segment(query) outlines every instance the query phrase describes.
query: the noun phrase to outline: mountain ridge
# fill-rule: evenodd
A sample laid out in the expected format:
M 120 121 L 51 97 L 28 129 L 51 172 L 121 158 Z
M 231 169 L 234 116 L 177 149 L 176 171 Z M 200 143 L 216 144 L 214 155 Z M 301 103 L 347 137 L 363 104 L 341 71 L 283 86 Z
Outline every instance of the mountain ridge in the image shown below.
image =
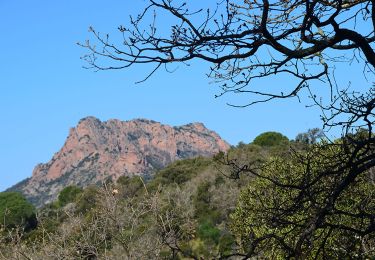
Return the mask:
M 123 175 L 127 176 L 138 175 L 149 177 L 157 170 L 163 168 L 172 162 L 176 160 L 201 156 L 211 156 L 220 151 L 226 151 L 230 146 L 215 132 L 206 128 L 204 123 L 196 122 L 180 126 L 169 126 L 156 121 L 142 118 L 125 121 L 110 119 L 106 121 L 101 121 L 95 117 L 89 116 L 81 119 L 75 127 L 70 128 L 68 136 L 61 149 L 55 153 L 49 162 L 37 164 L 34 169 L 31 177 L 24 180 L 7 190 L 21 192 L 38 207 L 54 200 L 63 187 L 70 185 L 75 185 L 83 187 L 93 184 L 97 184 L 109 179 L 114 180 Z

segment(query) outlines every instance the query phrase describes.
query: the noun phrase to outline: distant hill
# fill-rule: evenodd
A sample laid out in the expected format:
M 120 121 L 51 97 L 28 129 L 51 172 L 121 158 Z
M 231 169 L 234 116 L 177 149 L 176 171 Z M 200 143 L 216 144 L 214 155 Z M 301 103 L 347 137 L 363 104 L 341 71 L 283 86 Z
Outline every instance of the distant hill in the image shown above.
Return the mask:
M 34 204 L 39 207 L 54 200 L 62 189 L 69 185 L 77 185 L 83 187 L 93 184 L 97 184 L 109 179 L 115 180 L 121 176 L 143 175 L 147 177 L 152 175 L 155 171 L 164 167 L 176 160 L 201 156 L 211 156 L 219 152 L 228 150 L 230 146 L 214 132 L 208 129 L 201 123 L 193 123 L 177 127 L 173 127 L 150 120 L 138 119 L 129 121 L 111 120 L 103 122 L 93 117 L 87 117 L 80 120 L 77 126 L 71 129 L 64 145 L 47 164 L 38 164 L 35 168 L 31 177 L 15 185 L 8 190 L 21 192 Z

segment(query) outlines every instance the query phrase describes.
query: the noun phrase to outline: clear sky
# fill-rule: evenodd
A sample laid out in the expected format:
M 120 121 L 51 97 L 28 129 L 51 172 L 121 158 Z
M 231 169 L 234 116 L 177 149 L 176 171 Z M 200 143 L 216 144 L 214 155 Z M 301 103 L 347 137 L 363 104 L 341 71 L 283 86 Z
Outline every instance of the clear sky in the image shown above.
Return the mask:
M 113 33 L 120 24 L 126 24 L 129 14 L 133 13 L 144 5 L 146 1 L 114 0 L 101 1 L 95 0 L 66 0 L 62 1 L 32 0 L 0 0 L 0 116 L 1 120 L 0 135 L 0 191 L 29 176 L 37 163 L 49 161 L 62 146 L 68 134 L 69 128 L 74 127 L 81 117 L 94 116 L 102 120 L 113 118 L 128 120 L 136 118 L 147 118 L 171 125 L 180 125 L 192 122 L 201 122 L 218 133 L 231 144 L 236 144 L 240 141 L 250 142 L 259 134 L 266 131 L 279 131 L 291 138 L 308 129 L 320 125 L 319 112 L 311 108 L 305 108 L 305 103 L 300 104 L 296 99 L 241 109 L 227 106 L 232 97 L 214 98 L 219 89 L 207 79 L 204 73 L 207 69 L 207 65 L 197 62 L 189 67 L 180 66 L 174 74 L 161 71 L 143 84 L 133 84 L 145 76 L 145 67 L 136 67 L 128 70 L 97 72 L 83 69 L 84 62 L 79 57 L 87 52 L 75 44 L 79 41 L 83 42 L 90 37 L 88 30 L 90 25 L 101 31 Z M 266 84 L 288 84 L 288 82 L 269 82 Z

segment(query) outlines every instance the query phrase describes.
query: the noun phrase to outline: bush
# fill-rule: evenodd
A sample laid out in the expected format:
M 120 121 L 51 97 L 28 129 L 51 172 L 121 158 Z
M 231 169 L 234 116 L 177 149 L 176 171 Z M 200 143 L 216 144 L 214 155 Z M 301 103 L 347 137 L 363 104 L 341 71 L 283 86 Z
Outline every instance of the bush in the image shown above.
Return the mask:
M 97 203 L 98 189 L 96 186 L 89 186 L 85 188 L 85 190 L 77 197 L 76 206 L 76 212 L 79 213 L 85 213 L 96 207 Z
M 280 133 L 276 132 L 266 132 L 259 135 L 254 139 L 253 144 L 255 144 L 261 146 L 273 146 L 287 144 L 289 141 L 289 139 L 285 136 Z
M 76 186 L 74 186 L 73 185 L 65 188 L 61 191 L 58 197 L 58 202 L 61 207 L 71 202 L 74 202 L 80 193 L 82 193 L 82 189 Z
M 157 188 L 159 184 L 166 185 L 170 184 L 175 183 L 179 185 L 183 184 L 189 181 L 206 168 L 212 163 L 212 159 L 201 157 L 196 157 L 198 158 L 180 160 L 173 163 L 164 169 L 160 171 L 156 174 L 154 179 L 149 183 L 148 187 L 151 191 Z
M 204 220 L 199 224 L 197 232 L 198 236 L 204 241 L 205 241 L 209 243 L 218 244 L 219 242 L 220 237 L 221 233 L 219 229 L 215 227 L 215 226 L 213 222 L 207 219 L 205 220 Z
M 230 234 L 224 234 L 220 237 L 219 244 L 219 250 L 222 256 L 223 255 L 231 254 L 233 248 L 236 244 L 235 238 Z
M 6 229 L 18 227 L 18 226 L 22 227 L 27 231 L 36 228 L 37 222 L 34 206 L 25 199 L 20 193 L 14 192 L 0 192 L 0 217 L 1 221 L 0 226 L 4 226 Z
M 264 166 L 260 175 L 252 179 L 241 192 L 236 209 L 231 215 L 232 221 L 231 228 L 241 247 L 245 250 L 249 248 L 255 248 L 254 253 L 264 259 L 288 259 L 292 253 L 301 252 L 302 256 L 297 259 L 371 259 L 374 255 L 375 238 L 372 229 L 372 217 L 375 213 L 375 203 L 373 199 L 375 192 L 375 185 L 371 181 L 370 173 L 357 176 L 349 189 L 341 190 L 350 175 L 348 170 L 343 170 L 342 164 L 338 163 L 341 159 L 342 151 L 340 146 L 327 146 L 323 143 L 312 147 L 304 152 L 294 153 L 287 156 L 270 158 Z M 334 202 L 330 202 L 335 190 L 340 190 L 336 195 Z M 334 205 L 331 209 L 326 205 Z M 318 215 L 322 212 L 327 215 Z
M 120 187 L 121 189 L 121 193 L 122 197 L 126 198 L 133 197 L 139 195 L 140 195 L 144 188 L 144 185 L 142 181 L 141 176 L 131 176 L 133 177 L 126 176 L 122 176 L 117 179 L 117 183 Z

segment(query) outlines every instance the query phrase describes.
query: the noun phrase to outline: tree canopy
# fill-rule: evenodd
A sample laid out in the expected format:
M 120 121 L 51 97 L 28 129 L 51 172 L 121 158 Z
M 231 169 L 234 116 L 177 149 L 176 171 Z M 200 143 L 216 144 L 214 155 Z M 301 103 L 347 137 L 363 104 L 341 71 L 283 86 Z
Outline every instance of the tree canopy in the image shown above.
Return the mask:
M 359 175 L 355 182 L 346 181 L 347 187 L 337 186 L 349 173 L 344 172 L 339 156 L 344 154 L 339 145 L 334 147 L 320 144 L 307 152 L 296 154 L 285 157 L 279 157 L 270 158 L 263 168 L 259 178 L 255 178 L 241 193 L 236 210 L 232 215 L 233 223 L 233 230 L 240 239 L 243 249 L 247 256 L 258 255 L 273 259 L 284 259 L 294 257 L 298 259 L 340 259 L 348 257 L 365 259 L 375 254 L 375 244 L 373 216 L 375 207 L 373 197 L 375 193 L 375 186 L 370 177 L 370 173 Z M 328 170 L 331 174 L 325 174 Z
M 299 143 L 310 144 L 314 144 L 316 143 L 324 137 L 324 134 L 322 130 L 318 128 L 312 128 L 314 129 L 309 129 L 307 132 L 298 134 L 295 139 L 295 141 Z
M 259 145 L 262 146 L 273 146 L 278 145 L 285 144 L 289 142 L 289 139 L 280 133 L 276 132 L 266 132 L 259 135 L 254 139 L 253 144 Z
M 60 206 L 64 206 L 69 203 L 75 201 L 75 200 L 80 193 L 82 193 L 82 189 L 76 186 L 67 186 L 60 192 L 58 198 L 58 202 Z
M 14 192 L 0 192 L 0 220 L 1 218 L 0 226 L 4 226 L 6 228 L 14 228 L 19 227 L 24 228 L 27 230 L 31 229 L 35 227 L 37 223 L 34 206 L 25 199 L 20 193 Z

